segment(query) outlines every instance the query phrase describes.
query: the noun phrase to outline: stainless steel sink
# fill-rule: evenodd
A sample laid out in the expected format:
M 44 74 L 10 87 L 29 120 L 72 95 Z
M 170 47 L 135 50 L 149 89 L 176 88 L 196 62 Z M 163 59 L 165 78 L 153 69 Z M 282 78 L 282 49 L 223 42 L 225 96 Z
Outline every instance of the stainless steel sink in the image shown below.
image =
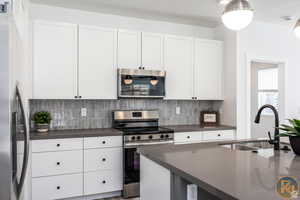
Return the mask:
M 260 140 L 259 141 L 241 142 L 234 142 L 225 144 L 221 144 L 222 147 L 230 148 L 232 150 L 249 151 L 253 151 L 261 149 L 269 149 L 273 148 L 273 144 L 272 146 L 268 141 L 264 141 Z

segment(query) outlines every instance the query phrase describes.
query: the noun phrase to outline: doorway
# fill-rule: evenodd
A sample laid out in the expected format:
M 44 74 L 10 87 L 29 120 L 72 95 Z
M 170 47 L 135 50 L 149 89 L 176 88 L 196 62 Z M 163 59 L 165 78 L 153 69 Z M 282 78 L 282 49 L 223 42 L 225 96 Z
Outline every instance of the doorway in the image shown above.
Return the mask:
M 270 104 L 274 106 L 277 110 L 279 114 L 279 118 L 282 119 L 284 106 L 284 81 L 283 64 L 279 63 L 256 62 L 252 61 L 251 64 L 251 138 L 264 138 L 268 137 L 267 133 L 270 132 L 273 137 L 274 128 L 275 124 L 274 123 L 275 118 L 273 113 L 270 109 L 266 109 L 262 112 L 260 124 L 255 124 L 254 120 L 258 110 L 260 107 L 266 104 Z

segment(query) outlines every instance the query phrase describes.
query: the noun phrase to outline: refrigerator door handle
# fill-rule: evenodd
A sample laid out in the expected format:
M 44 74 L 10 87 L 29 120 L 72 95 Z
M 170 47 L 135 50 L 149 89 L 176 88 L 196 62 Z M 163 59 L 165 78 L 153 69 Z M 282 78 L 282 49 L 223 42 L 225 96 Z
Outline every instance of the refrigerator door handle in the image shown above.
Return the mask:
M 27 128 L 27 124 L 26 117 L 20 93 L 19 89 L 17 88 L 16 92 L 18 97 L 20 101 L 20 106 L 23 122 L 22 122 L 24 126 L 24 153 L 23 160 L 22 169 L 20 177 L 20 180 L 17 186 L 17 192 L 18 200 L 22 192 L 26 176 L 27 169 L 28 165 L 29 157 L 29 142 L 30 138 L 29 137 L 29 133 Z

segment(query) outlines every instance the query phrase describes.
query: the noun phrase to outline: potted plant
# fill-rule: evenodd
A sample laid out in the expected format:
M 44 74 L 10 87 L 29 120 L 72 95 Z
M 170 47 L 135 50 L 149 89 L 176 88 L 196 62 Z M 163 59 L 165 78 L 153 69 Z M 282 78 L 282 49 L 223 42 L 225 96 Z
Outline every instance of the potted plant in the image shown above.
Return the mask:
M 51 114 L 49 112 L 45 111 L 39 111 L 41 112 L 36 112 L 33 116 L 33 120 L 35 123 L 35 127 L 37 132 L 42 133 L 47 133 L 49 130 L 49 125 L 52 119 Z
M 278 127 L 278 129 L 284 131 L 278 135 L 280 136 L 278 137 L 289 137 L 290 143 L 293 150 L 296 155 L 300 155 L 300 120 L 294 119 L 290 119 L 288 120 L 290 124 L 291 125 L 287 125 L 283 124 Z

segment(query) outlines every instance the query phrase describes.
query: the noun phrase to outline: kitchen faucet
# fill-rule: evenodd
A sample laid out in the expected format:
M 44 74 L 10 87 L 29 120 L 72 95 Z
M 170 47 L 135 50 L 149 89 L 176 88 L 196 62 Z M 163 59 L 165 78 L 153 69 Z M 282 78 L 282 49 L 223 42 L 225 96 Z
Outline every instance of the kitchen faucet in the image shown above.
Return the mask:
M 274 139 L 271 138 L 271 135 L 269 131 L 268 133 L 269 139 L 270 137 L 269 143 L 274 145 L 274 150 L 280 150 L 280 145 L 279 128 L 278 130 L 279 124 L 279 118 L 278 113 L 275 107 L 271 105 L 267 104 L 265 105 L 264 105 L 259 109 L 254 122 L 258 124 L 260 122 L 260 118 L 262 111 L 266 108 L 268 108 L 272 110 L 274 114 L 275 118 L 275 126 L 274 135 Z

